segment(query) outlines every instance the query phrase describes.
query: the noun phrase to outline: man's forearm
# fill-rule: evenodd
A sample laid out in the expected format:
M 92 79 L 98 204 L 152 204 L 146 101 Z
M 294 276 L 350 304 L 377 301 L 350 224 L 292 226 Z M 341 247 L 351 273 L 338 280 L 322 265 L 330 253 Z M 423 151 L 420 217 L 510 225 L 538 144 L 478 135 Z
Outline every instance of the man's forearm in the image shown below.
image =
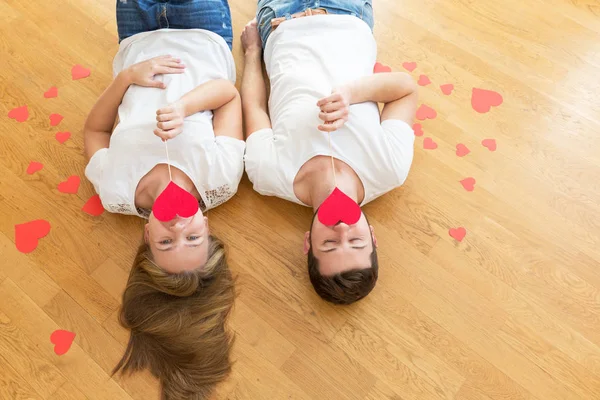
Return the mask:
M 229 81 L 224 79 L 217 79 L 206 82 L 187 93 L 178 100 L 183 108 L 185 117 L 187 117 L 199 112 L 209 110 L 215 110 L 230 102 L 237 94 L 237 90 L 233 84 Z
M 93 107 L 88 116 L 85 123 L 84 131 L 105 132 L 111 132 L 113 128 L 117 115 L 119 106 L 127 90 L 131 84 L 129 77 L 126 72 L 120 72 L 110 85 L 104 92 Z
M 262 58 L 260 49 L 255 49 L 246 51 L 244 73 L 241 88 L 242 106 L 246 137 L 251 135 L 258 130 L 272 127 L 268 113 L 267 92 L 262 69 Z
M 414 93 L 417 89 L 415 82 L 411 76 L 401 71 L 396 73 L 381 73 L 359 79 L 349 84 L 348 87 L 350 91 L 350 103 L 353 104 L 371 101 L 381 103 L 389 103 L 397 100 Z

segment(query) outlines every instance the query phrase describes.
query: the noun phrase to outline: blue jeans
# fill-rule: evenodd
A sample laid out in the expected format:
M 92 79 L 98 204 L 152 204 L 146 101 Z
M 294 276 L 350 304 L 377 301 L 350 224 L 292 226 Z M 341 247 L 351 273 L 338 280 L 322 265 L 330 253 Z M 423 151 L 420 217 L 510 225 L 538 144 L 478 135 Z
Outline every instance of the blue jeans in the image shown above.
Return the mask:
M 372 0 L 259 0 L 257 8 L 257 20 L 262 42 L 264 47 L 271 32 L 271 19 L 284 17 L 291 20 L 291 15 L 300 12 L 302 12 L 309 8 L 322 8 L 327 10 L 328 14 L 336 14 L 351 15 L 361 19 L 373 30 L 374 26 Z
M 227 0 L 117 0 L 116 11 L 119 41 L 138 33 L 165 28 L 180 29 L 203 29 L 211 31 L 221 36 L 232 49 L 233 36 L 230 9 Z

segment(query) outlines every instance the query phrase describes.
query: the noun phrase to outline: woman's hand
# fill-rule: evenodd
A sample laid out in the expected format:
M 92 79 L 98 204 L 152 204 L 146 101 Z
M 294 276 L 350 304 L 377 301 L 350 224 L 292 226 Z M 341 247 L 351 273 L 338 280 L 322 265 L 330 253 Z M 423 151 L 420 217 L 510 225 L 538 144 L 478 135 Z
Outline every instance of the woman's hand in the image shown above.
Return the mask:
M 352 95 L 352 91 L 350 86 L 343 86 L 334 90 L 331 95 L 320 100 L 317 105 L 320 109 L 319 118 L 325 123 L 318 126 L 318 129 L 325 132 L 332 132 L 339 129 L 348 121 L 349 111 L 349 107 L 351 103 Z
M 127 77 L 130 84 L 146 87 L 152 87 L 164 89 L 167 86 L 162 82 L 154 79 L 155 76 L 159 74 L 182 74 L 185 70 L 185 65 L 181 63 L 180 59 L 167 55 L 157 57 L 132 65 L 123 71 Z
M 156 111 L 157 128 L 154 130 L 154 134 L 164 140 L 172 139 L 182 132 L 183 125 L 183 121 L 185 117 L 185 111 L 183 106 L 180 102 L 176 102 Z
M 242 45 L 244 53 L 252 52 L 256 51 L 260 52 L 262 49 L 262 41 L 258 30 L 256 17 L 246 25 L 242 33 L 241 38 Z

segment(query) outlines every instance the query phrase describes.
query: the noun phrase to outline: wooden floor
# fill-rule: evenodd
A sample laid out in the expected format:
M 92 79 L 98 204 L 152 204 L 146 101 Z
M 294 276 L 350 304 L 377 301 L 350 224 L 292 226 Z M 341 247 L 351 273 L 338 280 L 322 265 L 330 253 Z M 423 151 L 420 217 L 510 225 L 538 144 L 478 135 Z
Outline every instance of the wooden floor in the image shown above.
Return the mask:
M 600 399 L 600 152 L 600 2 L 596 0 L 374 0 L 379 61 L 403 71 L 402 62 L 418 62 L 412 76 L 427 75 L 433 83 L 421 89 L 421 101 L 437 109 L 438 118 L 422 122 L 425 135 L 416 139 L 414 164 L 406 185 L 365 207 L 378 236 L 381 271 L 378 286 L 368 298 L 350 307 L 334 307 L 319 300 L 310 286 L 301 249 L 312 211 L 284 201 L 255 194 L 245 176 L 235 198 L 208 214 L 212 229 L 227 242 L 240 293 L 231 323 L 237 333 L 234 373 L 219 389 L 218 399 L 416 399 L 503 400 Z M 121 295 L 144 221 L 119 215 L 88 216 L 80 210 L 94 190 L 84 178 L 77 195 L 59 194 L 57 184 L 73 174 L 84 177 L 82 126 L 86 115 L 111 78 L 111 65 L 117 43 L 113 0 L 0 1 L 0 399 L 158 399 L 156 382 L 148 375 L 111 379 L 109 373 L 121 355 L 128 336 L 115 320 Z M 50 220 L 52 231 L 30 255 L 16 251 L 13 225 L 40 218 Z M 255 0 L 231 0 L 239 84 L 242 74 L 239 32 L 255 12 Z M 470 105 L 472 87 L 497 90 L 505 103 L 485 114 L 477 114 Z M 66 356 L 56 356 L 48 336 L 57 328 L 76 332 L 75 342 Z M 8 111 L 27 103 L 30 119 L 22 124 L 8 118 Z M 92 68 L 91 77 L 73 82 L 69 72 L 76 63 Z M 460 244 L 448 235 L 449 228 L 466 227 L 468 236 Z M 31 176 L 25 172 L 30 160 L 44 163 L 44 169 Z M 466 192 L 458 181 L 473 176 L 477 182 L 474 192 Z M 498 151 L 490 152 L 479 143 L 486 138 L 497 139 Z M 468 145 L 472 152 L 461 159 L 454 154 L 457 143 Z M 62 145 L 53 138 L 57 131 L 71 131 L 72 138 Z M 52 112 L 64 115 L 64 120 L 54 129 L 47 119 Z M 438 145 L 437 150 L 423 150 L 423 139 L 430 136 Z M 58 98 L 45 99 L 42 94 L 51 86 L 58 87 Z M 440 84 L 456 85 L 450 97 L 440 93 Z

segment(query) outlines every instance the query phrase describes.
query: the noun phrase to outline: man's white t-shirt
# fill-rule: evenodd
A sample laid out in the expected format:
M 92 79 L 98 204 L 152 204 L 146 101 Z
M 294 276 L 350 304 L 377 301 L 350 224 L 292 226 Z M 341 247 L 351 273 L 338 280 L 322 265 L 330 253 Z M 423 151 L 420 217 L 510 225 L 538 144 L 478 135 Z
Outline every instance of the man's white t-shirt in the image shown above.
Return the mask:
M 247 140 L 245 159 L 246 172 L 256 191 L 262 194 L 275 196 L 304 205 L 294 194 L 293 183 L 300 168 L 310 159 L 319 155 L 330 155 L 328 133 L 319 131 L 317 127 L 323 123 L 319 118 L 318 100 L 330 95 L 335 87 L 372 74 L 377 54 L 377 46 L 369 26 L 357 17 L 343 15 L 319 15 L 290 20 L 283 23 L 270 35 L 265 48 L 264 58 L 271 85 L 269 107 L 272 129 L 264 129 L 253 133 Z M 414 133 L 409 125 L 399 120 L 387 120 L 381 123 L 378 105 L 373 102 L 350 105 L 348 120 L 342 128 L 330 134 L 333 156 L 349 165 L 360 178 L 365 190 L 363 205 L 403 184 L 409 171 L 413 157 Z
M 156 127 L 156 111 L 177 100 L 183 95 L 209 80 L 227 79 L 234 83 L 236 78 L 233 57 L 226 43 L 219 35 L 202 29 L 182 30 L 164 29 L 135 35 L 122 41 L 113 63 L 114 75 L 133 64 L 161 55 L 169 55 L 180 58 L 186 66 L 184 74 L 159 75 L 154 78 L 167 84 L 167 89 L 150 88 L 131 85 L 127 91 L 118 110 L 119 122 L 110 138 L 110 147 L 96 151 L 85 170 L 86 177 L 92 182 L 105 208 L 111 212 L 143 216 L 147 216 L 148 210 L 137 209 L 135 205 L 135 194 L 138 183 L 155 165 L 168 163 L 164 142 L 152 132 Z M 202 202 L 208 210 L 225 202 L 235 194 L 243 172 L 244 141 L 224 136 L 214 136 L 212 111 L 204 111 L 184 119 L 183 133 L 168 141 L 169 161 L 191 179 L 202 198 Z

